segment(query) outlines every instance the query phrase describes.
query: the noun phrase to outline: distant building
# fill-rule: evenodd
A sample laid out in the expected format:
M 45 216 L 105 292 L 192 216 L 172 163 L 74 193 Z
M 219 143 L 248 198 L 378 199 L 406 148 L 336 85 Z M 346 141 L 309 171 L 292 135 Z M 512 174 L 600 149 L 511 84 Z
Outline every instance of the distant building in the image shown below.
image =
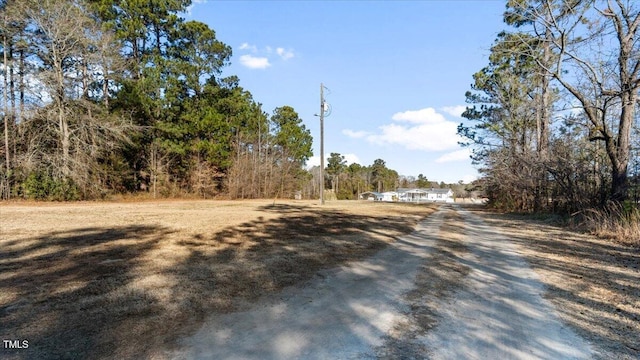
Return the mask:
M 400 188 L 396 191 L 398 194 L 398 200 L 402 202 L 439 202 L 452 203 L 454 202 L 453 193 L 452 189 L 446 188 L 442 189 L 438 188 L 420 188 L 412 189 Z
M 360 194 L 360 199 L 363 200 L 392 202 L 437 202 L 454 203 L 453 192 L 451 189 L 428 188 L 412 189 L 400 188 L 395 191 L 391 191 L 382 193 L 369 191 Z
M 382 197 L 382 193 L 369 191 L 368 192 L 364 192 L 360 194 L 360 199 L 364 200 L 375 201 L 382 201 L 383 195 Z
M 391 192 L 385 192 L 381 194 L 382 196 L 382 201 L 392 202 L 394 201 L 398 201 L 399 199 L 398 193 L 393 191 L 389 191 Z
M 360 199 L 365 200 L 373 201 L 377 201 L 394 202 L 399 200 L 398 193 L 393 191 L 389 192 L 384 192 L 382 193 L 369 191 L 360 194 Z

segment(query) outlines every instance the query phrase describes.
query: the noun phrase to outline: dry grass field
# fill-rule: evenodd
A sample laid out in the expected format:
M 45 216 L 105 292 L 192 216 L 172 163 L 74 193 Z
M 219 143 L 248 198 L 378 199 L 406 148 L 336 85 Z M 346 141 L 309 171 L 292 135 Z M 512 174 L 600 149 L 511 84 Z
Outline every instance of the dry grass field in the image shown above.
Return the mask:
M 0 335 L 3 340 L 28 340 L 29 348 L 19 350 L 0 349 L 0 359 L 30 359 L 39 358 L 73 359 L 138 358 L 163 359 L 176 346 L 179 339 L 195 332 L 208 316 L 242 309 L 259 298 L 288 286 L 303 284 L 321 270 L 371 255 L 393 241 L 398 236 L 412 231 L 417 222 L 434 211 L 435 206 L 362 202 L 334 201 L 320 207 L 316 201 L 176 201 L 162 201 L 82 203 L 0 203 Z M 636 358 L 640 353 L 637 336 L 640 331 L 640 252 L 638 248 L 566 230 L 545 222 L 525 217 L 491 213 L 474 206 L 467 207 L 520 246 L 522 255 L 539 275 L 547 290 L 545 295 L 556 307 L 564 321 L 597 346 L 600 358 Z M 469 270 L 455 260 L 467 251 L 461 236 L 466 233 L 464 221 L 451 208 L 445 215 L 437 248 L 416 278 L 417 289 L 407 294 L 411 309 L 419 314 L 416 323 L 408 323 L 393 330 L 410 337 L 431 329 L 437 321 L 433 316 L 438 299 L 451 296 Z M 389 348 L 381 353 L 392 355 L 405 348 Z
M 152 201 L 134 203 L 5 203 L 0 205 L 0 335 L 3 339 L 28 340 L 29 348 L 21 350 L 0 350 L 1 358 L 162 358 L 180 337 L 195 331 L 207 315 L 238 309 L 265 294 L 308 280 L 319 270 L 370 255 L 394 240 L 398 235 L 410 232 L 419 220 L 434 211 L 434 206 L 355 202 L 329 202 L 321 208 L 316 201 L 274 202 L 266 201 Z

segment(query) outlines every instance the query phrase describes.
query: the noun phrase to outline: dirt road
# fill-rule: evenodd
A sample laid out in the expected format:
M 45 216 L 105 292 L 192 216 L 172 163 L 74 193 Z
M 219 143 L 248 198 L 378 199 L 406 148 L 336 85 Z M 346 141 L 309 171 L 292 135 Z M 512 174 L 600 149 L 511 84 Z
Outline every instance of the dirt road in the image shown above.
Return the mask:
M 432 359 L 583 359 L 591 357 L 590 345 L 562 323 L 549 302 L 542 298 L 544 288 L 534 272 L 518 253 L 518 249 L 506 238 L 478 218 L 468 213 L 463 213 L 467 229 L 466 243 L 471 252 L 459 260 L 471 269 L 461 288 L 453 298 L 441 302 L 439 326 L 427 334 L 425 341 L 426 347 L 433 350 Z
M 441 231 L 445 217 L 457 210 L 444 207 L 420 223 L 414 233 L 407 235 L 369 259 L 320 273 L 302 288 L 293 287 L 241 311 L 209 318 L 196 334 L 181 341 L 184 349 L 168 355 L 173 358 L 196 359 L 206 358 L 227 359 L 278 359 L 295 358 L 316 359 L 421 358 L 461 358 L 570 359 L 591 357 L 590 345 L 561 323 L 550 303 L 541 297 L 543 289 L 535 274 L 505 237 L 473 215 L 462 211 L 461 240 L 468 251 L 458 253 L 443 246 L 447 231 Z M 409 295 L 416 290 L 416 278 L 429 283 L 425 270 L 440 263 L 434 261 L 439 257 L 445 256 L 467 270 L 451 287 L 454 291 L 422 294 L 418 297 Z M 426 309 L 426 304 L 437 304 Z

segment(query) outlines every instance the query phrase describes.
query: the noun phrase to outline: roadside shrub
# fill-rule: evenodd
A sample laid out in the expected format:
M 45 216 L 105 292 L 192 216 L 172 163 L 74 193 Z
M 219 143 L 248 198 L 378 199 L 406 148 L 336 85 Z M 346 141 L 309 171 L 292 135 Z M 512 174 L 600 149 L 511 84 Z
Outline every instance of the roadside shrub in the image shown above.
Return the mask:
M 587 230 L 600 237 L 615 239 L 615 240 L 628 245 L 640 246 L 640 211 L 637 207 L 626 204 L 615 203 L 611 202 L 606 205 L 603 209 L 590 209 L 583 212 L 583 224 Z
M 45 172 L 31 172 L 22 184 L 22 188 L 23 196 L 28 199 L 39 200 L 67 201 L 78 200 L 81 198 L 79 189 L 70 178 L 55 178 Z

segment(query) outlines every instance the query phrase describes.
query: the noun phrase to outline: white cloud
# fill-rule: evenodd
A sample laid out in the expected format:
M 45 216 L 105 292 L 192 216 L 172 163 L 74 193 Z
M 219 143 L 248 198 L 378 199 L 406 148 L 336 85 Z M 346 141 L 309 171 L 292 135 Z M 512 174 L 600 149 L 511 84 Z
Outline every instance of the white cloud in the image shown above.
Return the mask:
M 360 163 L 360 160 L 357 155 L 350 153 L 348 154 L 342 154 L 345 158 L 346 164 L 349 165 L 353 163 Z
M 382 133 L 368 136 L 367 140 L 375 144 L 383 145 L 388 144 L 397 144 L 402 145 L 408 149 L 413 150 L 436 151 L 443 151 L 451 149 L 457 146 L 458 139 L 455 133 L 457 125 L 454 123 L 444 123 L 439 125 L 422 125 L 409 127 L 393 124 L 381 126 Z
M 241 50 L 249 50 L 255 53 L 257 52 L 257 47 L 254 45 L 249 44 L 245 42 L 246 43 L 242 43 L 239 48 Z
M 446 113 L 453 116 L 457 117 L 461 117 L 462 113 L 466 110 L 466 106 L 464 105 L 459 105 L 455 106 L 452 106 L 442 107 L 441 110 Z
M 251 55 L 242 55 L 239 59 L 242 65 L 251 69 L 264 69 L 270 66 L 269 59 L 265 57 L 255 57 Z
M 203 4 L 207 3 L 208 0 L 193 0 L 192 3 L 192 5 L 190 5 L 186 8 L 185 13 L 190 16 L 192 15 L 192 11 L 194 6 L 197 4 Z
M 393 120 L 402 122 L 421 123 L 429 124 L 430 123 L 441 123 L 446 121 L 443 115 L 437 113 L 435 109 L 431 108 L 425 108 L 418 110 L 411 110 L 394 114 L 392 117 Z
M 250 52 L 254 55 L 247 54 L 240 56 L 240 63 L 245 66 L 252 69 L 264 69 L 271 66 L 270 59 L 277 55 L 282 59 L 286 61 L 296 56 L 292 49 L 286 49 L 282 47 L 276 47 L 275 52 L 271 46 L 266 46 L 260 49 L 256 46 L 247 42 L 244 42 L 237 48 L 246 52 Z
M 443 151 L 452 150 L 458 147 L 459 136 L 457 134 L 457 123 L 446 120 L 444 116 L 438 113 L 432 108 L 426 108 L 421 110 L 400 112 L 393 115 L 392 120 L 411 123 L 409 125 L 392 123 L 380 127 L 381 133 L 379 134 L 368 135 L 366 138 L 369 142 L 380 145 L 401 145 L 410 150 L 437 151 Z
M 461 179 L 465 184 L 469 184 L 471 183 L 479 178 L 478 175 L 466 175 Z
M 470 149 L 466 148 L 447 153 L 441 156 L 435 160 L 436 163 L 440 163 L 460 161 L 468 160 L 471 154 L 471 153 Z
M 342 132 L 345 135 L 352 138 L 362 138 L 368 135 L 369 135 L 369 133 L 365 131 L 354 131 L 350 129 L 343 129 Z
M 292 50 L 285 50 L 284 48 L 280 47 L 279 46 L 276 50 L 277 54 L 284 60 L 286 61 L 287 60 L 294 57 L 294 54 Z
M 316 155 L 312 156 L 307 160 L 306 165 L 307 169 L 310 169 L 315 166 L 319 166 L 320 164 L 320 156 L 314 156 Z M 325 159 L 325 163 L 326 165 L 326 161 Z

